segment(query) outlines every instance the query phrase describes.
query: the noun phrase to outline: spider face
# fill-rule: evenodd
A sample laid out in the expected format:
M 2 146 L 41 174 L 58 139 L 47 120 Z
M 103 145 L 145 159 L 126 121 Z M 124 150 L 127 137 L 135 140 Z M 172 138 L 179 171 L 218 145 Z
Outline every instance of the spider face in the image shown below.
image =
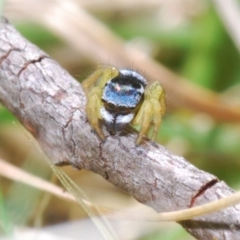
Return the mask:
M 95 130 L 103 142 L 105 137 L 101 128 L 99 125 L 99 120 L 103 120 L 110 134 L 115 134 L 115 132 L 124 128 L 126 124 L 130 123 L 134 125 L 140 125 L 141 127 L 136 143 L 140 144 L 143 136 L 148 133 L 149 128 L 153 128 L 152 140 L 154 140 L 161 124 L 162 117 L 165 112 L 165 93 L 158 81 L 154 82 L 146 91 L 145 89 L 147 82 L 145 78 L 135 71 L 124 69 L 120 69 L 110 66 L 100 66 L 96 71 L 85 80 L 82 84 L 84 90 L 87 95 L 86 115 L 90 125 Z
M 110 133 L 113 134 L 118 131 L 124 128 L 126 124 L 131 122 L 136 112 L 143 99 L 144 90 L 147 82 L 146 79 L 136 72 L 131 70 L 121 69 L 118 75 L 107 82 L 104 87 L 102 97 L 103 105 L 100 110 L 100 113 L 103 119 L 105 124 L 109 130 Z

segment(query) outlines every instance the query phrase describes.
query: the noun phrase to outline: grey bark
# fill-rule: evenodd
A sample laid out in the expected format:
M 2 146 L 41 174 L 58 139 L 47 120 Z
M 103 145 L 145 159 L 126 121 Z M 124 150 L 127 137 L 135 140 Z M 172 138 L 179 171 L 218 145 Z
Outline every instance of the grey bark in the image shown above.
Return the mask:
M 104 128 L 104 133 L 108 136 L 106 142 L 102 143 L 92 131 L 86 119 L 85 110 L 86 98 L 79 83 L 74 79 L 45 53 L 22 37 L 3 17 L 0 24 L 0 100 L 19 120 L 32 135 L 37 139 L 45 153 L 55 165 L 70 164 L 77 168 L 90 170 L 101 175 L 113 184 L 125 190 L 140 202 L 152 207 L 158 212 L 179 210 L 206 203 L 229 195 L 235 192 L 214 176 L 198 169 L 181 157 L 172 154 L 160 145 L 152 144 L 147 140 L 139 146 L 134 146 L 137 134 L 130 129 L 123 132 L 122 136 L 110 136 Z M 207 240 L 211 239 L 226 240 L 240 239 L 240 206 L 238 205 L 213 214 L 191 220 L 179 222 L 185 229 L 199 240 Z

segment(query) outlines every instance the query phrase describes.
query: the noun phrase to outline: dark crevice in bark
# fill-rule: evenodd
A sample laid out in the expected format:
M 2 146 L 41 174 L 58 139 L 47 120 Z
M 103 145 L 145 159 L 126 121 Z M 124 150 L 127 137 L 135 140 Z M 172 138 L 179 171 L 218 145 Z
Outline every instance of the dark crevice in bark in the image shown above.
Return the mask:
M 10 48 L 6 53 L 6 54 L 1 57 L 0 60 L 0 67 L 2 63 L 5 59 L 9 58 L 8 57 L 12 51 L 22 51 L 20 49 L 14 48 Z
M 204 194 L 206 191 L 220 181 L 217 179 L 213 179 L 201 187 L 197 193 L 192 197 L 190 204 L 189 208 L 190 206 L 190 208 L 193 207 L 194 204 L 197 198 Z
M 24 70 L 28 68 L 27 67 L 31 64 L 34 64 L 38 62 L 41 62 L 43 59 L 50 58 L 46 55 L 42 55 L 44 56 L 41 56 L 37 59 L 28 61 L 24 64 L 23 68 L 18 72 L 17 76 L 19 77 Z

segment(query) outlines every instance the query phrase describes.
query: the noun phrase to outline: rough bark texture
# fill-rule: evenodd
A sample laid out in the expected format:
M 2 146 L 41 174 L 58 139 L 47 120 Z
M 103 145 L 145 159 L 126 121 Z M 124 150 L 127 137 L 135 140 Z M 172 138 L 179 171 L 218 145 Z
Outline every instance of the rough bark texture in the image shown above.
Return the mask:
M 92 132 L 85 115 L 85 96 L 79 83 L 75 80 L 53 60 L 45 53 L 27 41 L 2 17 L 0 25 L 0 100 L 21 122 L 33 135 L 39 142 L 46 155 L 56 164 L 70 164 L 77 168 L 84 168 L 95 172 L 101 175 L 113 184 L 125 190 L 140 202 L 152 207 L 158 212 L 178 210 L 187 208 L 209 202 L 234 193 L 225 183 L 220 181 L 214 176 L 198 169 L 181 157 L 173 155 L 160 145 L 153 146 L 147 140 L 141 145 L 136 147 L 134 142 L 137 136 L 133 131 L 127 131 L 121 136 L 108 136 L 105 143 L 100 142 L 98 137 Z M 225 240 L 235 240 L 240 239 L 240 207 L 239 205 L 211 215 L 179 223 L 199 240 L 208 240 L 212 239 Z M 105 130 L 104 134 L 109 135 Z

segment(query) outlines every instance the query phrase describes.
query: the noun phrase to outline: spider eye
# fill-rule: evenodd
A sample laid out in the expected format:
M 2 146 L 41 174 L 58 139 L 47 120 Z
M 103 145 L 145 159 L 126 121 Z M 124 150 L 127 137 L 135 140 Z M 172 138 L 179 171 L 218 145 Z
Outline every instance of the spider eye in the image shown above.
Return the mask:
M 119 111 L 124 111 L 128 108 L 121 106 L 118 107 Z
M 118 112 L 124 113 L 128 113 L 133 112 L 131 111 L 135 108 L 133 107 L 129 108 L 131 107 L 118 106 L 117 108 Z
M 129 108 L 124 106 L 117 106 L 111 103 L 105 102 L 105 104 L 104 104 L 106 109 L 110 112 L 121 113 L 126 113 L 133 112 L 131 111 L 135 108 L 133 107 Z
M 105 106 L 106 104 L 107 109 L 114 111 L 116 107 L 114 104 L 110 103 L 106 103 Z

